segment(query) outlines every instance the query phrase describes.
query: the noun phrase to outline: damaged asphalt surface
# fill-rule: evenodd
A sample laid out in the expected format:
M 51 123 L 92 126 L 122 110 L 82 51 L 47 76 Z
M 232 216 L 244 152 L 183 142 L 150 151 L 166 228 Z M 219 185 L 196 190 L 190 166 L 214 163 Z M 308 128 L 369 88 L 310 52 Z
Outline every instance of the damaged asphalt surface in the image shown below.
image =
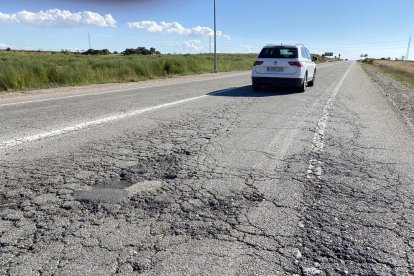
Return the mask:
M 87 96 L 87 88 L 53 94 L 37 94 L 0 100 L 0 146 L 0 231 L 0 273 L 6 275 L 321 275 L 414 275 L 414 155 L 413 140 L 414 130 L 401 112 L 374 83 L 358 63 L 342 62 L 320 65 L 316 85 L 303 93 L 265 90 L 252 93 L 248 74 L 220 73 L 221 79 L 204 76 L 186 77 L 182 83 L 178 80 L 164 80 L 150 87 L 98 94 L 99 86 Z M 51 137 L 5 147 L 4 142 L 20 139 L 112 115 L 204 95 L 209 95 L 195 100 Z M 307 173 L 313 150 L 313 138 L 324 109 L 330 111 L 323 135 L 323 151 L 316 155 L 321 172 L 317 175 Z M 350 66 L 349 72 L 334 99 L 331 95 Z M 330 99 L 333 105 L 325 109 Z

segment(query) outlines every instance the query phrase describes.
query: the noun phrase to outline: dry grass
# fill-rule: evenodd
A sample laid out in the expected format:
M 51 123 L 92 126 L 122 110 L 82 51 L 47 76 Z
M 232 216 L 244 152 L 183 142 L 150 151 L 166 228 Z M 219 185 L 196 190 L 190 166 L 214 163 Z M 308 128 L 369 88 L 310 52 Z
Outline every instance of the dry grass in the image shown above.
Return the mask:
M 413 75 L 414 77 L 414 61 L 399 61 L 381 60 L 375 60 L 374 63 L 375 65 L 387 67 L 392 69 L 402 71 Z
M 401 61 L 379 60 L 373 60 L 371 64 L 372 64 L 379 69 L 385 73 L 389 75 L 395 79 L 409 86 L 414 88 L 414 61 Z

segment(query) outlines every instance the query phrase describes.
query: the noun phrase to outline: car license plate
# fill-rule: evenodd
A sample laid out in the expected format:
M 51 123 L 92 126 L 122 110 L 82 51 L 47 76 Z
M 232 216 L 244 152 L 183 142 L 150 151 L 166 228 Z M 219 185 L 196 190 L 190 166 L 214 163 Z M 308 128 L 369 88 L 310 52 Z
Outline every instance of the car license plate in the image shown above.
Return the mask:
M 284 71 L 284 67 L 267 67 L 267 71 L 270 72 L 282 72 Z

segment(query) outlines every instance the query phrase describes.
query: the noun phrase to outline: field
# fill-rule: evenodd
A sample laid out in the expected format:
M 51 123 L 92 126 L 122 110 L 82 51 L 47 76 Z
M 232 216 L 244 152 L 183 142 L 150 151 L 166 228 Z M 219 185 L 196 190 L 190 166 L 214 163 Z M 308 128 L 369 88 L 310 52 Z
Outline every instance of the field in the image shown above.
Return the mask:
M 31 52 L 7 51 L 0 51 L 0 91 L 13 91 L 55 87 L 120 82 L 132 82 L 149 79 L 168 77 L 178 75 L 198 74 L 212 72 L 213 56 L 209 54 L 189 55 L 153 55 L 149 56 L 137 55 L 130 56 L 114 55 L 105 55 L 93 56 L 71 53 Z M 219 72 L 246 70 L 250 69 L 255 58 L 256 54 L 218 54 L 218 68 Z
M 367 63 L 369 63 L 380 69 L 380 70 L 389 75 L 395 79 L 402 82 L 407 85 L 414 88 L 414 61 L 402 61 L 380 60 L 374 60 L 370 59 L 372 60 L 367 60 Z

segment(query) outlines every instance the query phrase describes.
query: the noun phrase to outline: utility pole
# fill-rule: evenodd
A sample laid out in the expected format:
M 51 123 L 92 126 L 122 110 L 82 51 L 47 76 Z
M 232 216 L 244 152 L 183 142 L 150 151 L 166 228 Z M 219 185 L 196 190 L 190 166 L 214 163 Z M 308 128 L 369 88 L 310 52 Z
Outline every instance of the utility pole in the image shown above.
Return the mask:
M 411 44 L 411 37 L 412 39 L 411 34 L 409 40 L 406 54 L 405 59 L 408 60 L 409 60 L 409 56 Z
M 214 0 L 214 73 L 217 73 L 217 39 L 216 22 L 216 0 Z
M 91 39 L 89 31 L 88 33 L 89 45 L 89 49 L 93 49 L 91 47 Z

